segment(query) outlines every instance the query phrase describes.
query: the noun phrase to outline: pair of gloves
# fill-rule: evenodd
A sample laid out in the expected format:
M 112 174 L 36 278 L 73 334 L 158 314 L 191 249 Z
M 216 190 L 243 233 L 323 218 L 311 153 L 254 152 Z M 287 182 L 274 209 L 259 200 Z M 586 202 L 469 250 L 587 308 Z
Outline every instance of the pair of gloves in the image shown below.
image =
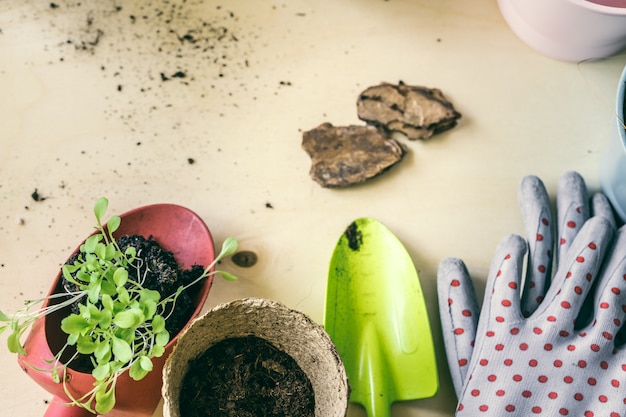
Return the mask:
M 600 192 L 589 198 L 584 181 L 575 171 L 562 175 L 557 192 L 557 224 L 553 224 L 549 197 L 541 180 L 533 176 L 524 177 L 519 189 L 519 200 L 528 239 L 513 235 L 505 237 L 497 248 L 487 279 L 483 303 L 480 309 L 467 268 L 461 260 L 453 258 L 442 260 L 438 272 L 439 307 L 448 362 L 458 400 L 456 416 L 536 416 L 617 417 L 626 415 L 626 351 L 620 331 L 626 316 L 626 228 L 616 229 L 616 223 L 608 200 Z

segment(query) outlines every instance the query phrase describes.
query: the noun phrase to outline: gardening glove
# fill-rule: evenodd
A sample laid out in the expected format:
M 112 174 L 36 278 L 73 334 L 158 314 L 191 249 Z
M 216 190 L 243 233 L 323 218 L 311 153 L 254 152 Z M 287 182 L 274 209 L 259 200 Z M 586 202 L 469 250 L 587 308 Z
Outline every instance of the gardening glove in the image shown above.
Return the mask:
M 522 283 L 526 242 L 519 236 L 511 235 L 504 239 L 497 249 L 490 269 L 477 331 L 476 343 L 468 369 L 468 375 L 460 396 L 456 416 L 525 416 L 535 415 L 556 416 L 626 416 L 626 397 L 621 386 L 626 380 L 626 349 L 614 342 L 626 316 L 626 293 L 623 289 L 626 272 L 626 228 L 620 229 L 613 244 L 614 226 L 609 220 L 599 215 L 586 221 L 563 258 L 543 301 L 530 317 L 524 317 L 521 307 L 520 290 Z M 592 320 L 582 325 L 577 322 L 583 304 L 592 287 L 593 315 Z M 440 272 L 446 276 L 457 273 L 460 259 L 447 259 L 440 264 Z
M 606 217 L 613 223 L 615 222 L 610 205 L 603 194 L 597 193 L 589 200 L 586 186 L 582 177 L 577 172 L 567 172 L 560 178 L 557 196 L 557 215 L 556 238 L 552 220 L 550 199 L 541 180 L 535 176 L 524 177 L 518 189 L 518 198 L 529 246 L 529 255 L 521 301 L 522 311 L 525 316 L 529 316 L 538 306 L 550 283 L 554 250 L 558 251 L 555 263 L 562 258 L 585 221 L 593 214 Z M 479 313 L 479 306 L 473 285 L 467 270 L 462 262 L 458 262 L 455 269 L 445 268 L 439 271 L 438 279 L 439 308 L 447 357 L 454 387 L 458 397 L 462 389 L 473 352 Z

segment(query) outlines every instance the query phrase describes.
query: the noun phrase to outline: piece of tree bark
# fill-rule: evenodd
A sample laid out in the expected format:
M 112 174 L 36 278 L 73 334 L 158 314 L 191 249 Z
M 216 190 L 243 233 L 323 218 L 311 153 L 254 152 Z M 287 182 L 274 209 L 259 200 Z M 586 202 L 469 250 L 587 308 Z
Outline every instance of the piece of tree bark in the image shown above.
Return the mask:
M 332 188 L 346 187 L 354 184 L 361 183 L 384 172 L 402 159 L 406 152 L 403 146 L 398 142 L 372 126 L 348 126 L 336 127 L 329 123 L 324 123 L 319 126 L 303 133 L 302 147 L 311 157 L 310 177 L 323 187 Z
M 410 140 L 427 139 L 436 134 L 454 127 L 461 115 L 445 97 L 440 90 L 417 86 L 411 86 L 401 83 L 397 85 L 383 83 L 377 86 L 370 87 L 361 93 L 357 101 L 357 110 L 359 118 L 388 132 L 398 131 L 406 135 Z

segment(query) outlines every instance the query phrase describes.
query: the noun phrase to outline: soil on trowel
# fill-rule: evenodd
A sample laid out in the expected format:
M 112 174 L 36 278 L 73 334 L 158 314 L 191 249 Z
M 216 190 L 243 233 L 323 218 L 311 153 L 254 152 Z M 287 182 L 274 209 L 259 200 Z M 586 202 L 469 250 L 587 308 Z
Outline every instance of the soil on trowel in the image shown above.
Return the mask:
M 313 417 L 315 413 L 314 393 L 310 380 L 291 356 L 280 350 L 264 339 L 254 336 L 245 336 L 225 339 L 212 346 L 189 364 L 189 369 L 182 382 L 180 398 L 180 417 Z
M 354 222 L 349 225 L 344 234 L 348 242 L 349 248 L 353 251 L 358 252 L 363 242 L 363 237 L 361 231 L 360 231 L 356 222 Z

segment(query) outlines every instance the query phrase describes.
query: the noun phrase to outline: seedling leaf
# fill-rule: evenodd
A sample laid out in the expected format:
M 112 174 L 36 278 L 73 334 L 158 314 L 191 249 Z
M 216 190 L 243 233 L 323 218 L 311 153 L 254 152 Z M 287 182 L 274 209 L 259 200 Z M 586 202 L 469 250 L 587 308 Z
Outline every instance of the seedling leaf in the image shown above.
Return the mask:
M 146 371 L 150 371 L 153 369 L 153 365 L 152 361 L 148 356 L 144 355 L 140 356 L 138 363 L 139 362 L 140 364 L 142 369 Z
M 165 319 L 160 315 L 155 315 L 152 320 L 152 331 L 157 334 L 165 330 Z
M 100 297 L 101 289 L 101 282 L 97 282 L 90 286 L 88 290 L 88 298 L 91 303 L 97 303 Z
M 126 284 L 128 277 L 128 272 L 126 269 L 122 268 L 117 268 L 114 273 L 113 275 L 113 279 L 117 287 L 122 287 Z
M 129 371 L 129 375 L 135 380 L 140 380 L 144 378 L 153 368 L 153 364 L 150 358 L 145 355 L 141 355 L 138 360 L 134 362 Z
M 108 244 L 106 247 L 105 256 L 105 260 L 107 261 L 111 261 L 116 255 L 117 250 L 113 244 Z
M 224 280 L 229 281 L 235 281 L 239 278 L 238 277 L 232 274 L 225 271 L 220 271 L 222 270 L 218 271 L 217 271 L 221 276 Z
M 113 323 L 122 328 L 125 329 L 135 328 L 145 321 L 145 316 L 141 309 L 137 308 L 133 308 L 126 310 L 122 311 L 116 314 L 113 319 Z
M 6 314 L 1 311 L 0 312 L 0 321 L 3 322 L 10 322 L 11 320 Z
M 78 352 L 84 354 L 88 355 L 94 352 L 97 346 L 97 344 L 88 337 L 84 336 L 81 336 L 77 341 L 76 348 Z
M 136 248 L 129 246 L 125 251 L 124 255 L 125 255 L 129 262 L 131 262 L 135 259 L 136 255 Z
M 148 301 L 158 302 L 160 299 L 160 294 L 158 291 L 154 290 L 146 289 L 145 288 L 140 290 L 140 300 L 141 302 Z
M 98 381 L 102 381 L 110 375 L 110 364 L 108 363 L 104 363 L 102 364 L 97 366 L 93 369 L 92 374 L 94 378 Z
M 232 254 L 235 253 L 238 247 L 238 242 L 235 238 L 229 237 L 223 242 L 222 248 L 220 254 L 218 257 L 219 259 Z
M 100 226 L 102 223 L 102 219 L 108 207 L 108 199 L 104 197 L 100 197 L 96 202 L 94 206 L 94 213 L 97 221 Z
M 18 332 L 12 332 L 8 337 L 7 341 L 7 345 L 9 350 L 11 353 L 26 354 L 26 353 L 23 347 L 20 342 L 20 333 Z
M 61 322 L 61 329 L 66 333 L 70 335 L 73 334 L 79 334 L 85 330 L 90 324 L 81 316 L 76 314 L 71 314 L 64 318 Z
M 154 358 L 155 357 L 160 357 L 164 354 L 165 350 L 166 349 L 162 346 L 154 345 L 151 352 Z
M 114 408 L 115 404 L 115 400 L 114 391 L 115 385 L 113 384 L 107 391 L 106 386 L 101 387 L 104 389 L 96 391 L 96 405 L 95 407 L 98 414 L 106 414 Z
M 133 353 L 131 348 L 129 344 L 124 340 L 114 336 L 112 339 L 112 351 L 115 356 L 116 360 L 125 363 L 129 362 L 133 358 Z
M 103 261 L 107 260 L 107 246 L 101 243 L 97 245 L 96 245 L 94 253 L 98 256 L 99 259 Z
M 109 340 L 105 340 L 99 343 L 94 351 L 94 355 L 99 362 L 103 362 L 108 361 L 106 358 L 108 353 L 110 353 L 111 349 L 111 347 L 108 341 Z
M 156 334 L 156 342 L 158 346 L 166 346 L 170 339 L 170 336 L 168 330 L 164 330 Z
M 80 335 L 79 333 L 76 333 L 68 335 L 67 342 L 67 344 L 71 346 L 75 345 Z
M 109 219 L 107 224 L 108 230 L 110 234 L 114 233 L 119 227 L 121 222 L 121 218 L 119 216 L 115 215 Z
M 102 294 L 101 299 L 102 304 L 105 309 L 112 311 L 114 308 L 114 302 L 110 294 Z
M 121 303 L 127 306 L 130 302 L 130 296 L 128 292 L 124 287 L 120 287 L 119 289 L 118 287 L 118 296 L 117 300 Z
M 147 375 L 148 371 L 144 370 L 141 366 L 139 361 L 135 361 L 131 366 L 129 370 L 129 375 L 132 379 L 137 381 L 142 379 Z
M 94 253 L 98 244 L 102 239 L 102 235 L 98 234 L 95 234 L 86 239 L 82 247 L 82 251 L 86 252 L 87 253 Z

